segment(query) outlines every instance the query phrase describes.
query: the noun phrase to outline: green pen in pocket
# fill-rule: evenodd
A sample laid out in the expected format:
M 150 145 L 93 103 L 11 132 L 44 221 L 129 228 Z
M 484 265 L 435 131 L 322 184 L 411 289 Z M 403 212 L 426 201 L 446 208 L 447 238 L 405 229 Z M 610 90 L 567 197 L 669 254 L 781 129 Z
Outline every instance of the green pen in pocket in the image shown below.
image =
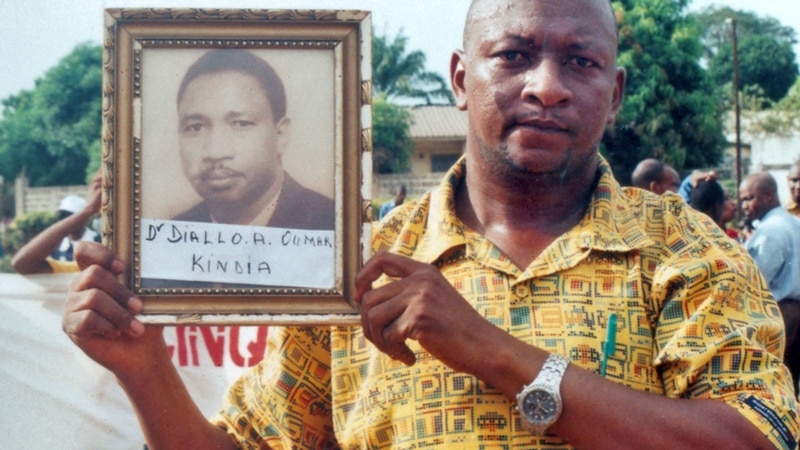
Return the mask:
M 613 356 L 615 351 L 616 345 L 617 323 L 617 313 L 611 313 L 608 317 L 608 321 L 606 339 L 603 349 L 603 353 L 600 368 L 600 372 L 601 376 L 606 377 L 607 365 L 609 357 Z

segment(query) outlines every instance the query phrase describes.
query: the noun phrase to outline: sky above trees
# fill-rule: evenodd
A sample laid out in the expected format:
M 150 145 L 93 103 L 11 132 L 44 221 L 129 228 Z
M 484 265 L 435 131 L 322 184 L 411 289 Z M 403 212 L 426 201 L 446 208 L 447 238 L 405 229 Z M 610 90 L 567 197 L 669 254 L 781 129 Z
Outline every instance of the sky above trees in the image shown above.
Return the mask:
M 0 16 L 2 20 L 0 28 L 0 60 L 15 62 L 5 65 L 0 74 L 0 99 L 25 89 L 32 89 L 35 81 L 80 43 L 88 41 L 102 43 L 103 9 L 113 7 L 133 7 L 152 6 L 153 2 L 148 0 L 72 0 L 66 1 L 34 0 L 0 0 Z M 428 69 L 447 77 L 450 51 L 460 46 L 462 26 L 468 5 L 467 0 L 417 0 L 397 1 L 375 0 L 243 0 L 194 0 L 192 6 L 202 7 L 263 8 L 267 5 L 271 8 L 312 8 L 365 9 L 373 11 L 373 21 L 377 31 L 382 34 L 395 35 L 400 28 L 408 38 L 408 48 L 425 52 Z M 689 9 L 693 11 L 712 4 L 753 11 L 759 15 L 769 15 L 794 28 L 800 37 L 800 2 L 783 0 L 691 0 Z M 185 7 L 186 2 L 178 0 L 163 0 L 158 2 L 159 7 Z M 794 52 L 800 56 L 800 44 L 796 44 Z
M 699 39 L 699 32 L 686 17 L 683 0 L 661 5 L 668 6 L 651 10 L 652 0 L 618 0 L 615 4 L 621 29 L 620 56 L 618 61 L 628 72 L 625 102 L 613 130 L 604 139 L 603 149 L 618 176 L 624 181 L 636 162 L 645 157 L 662 158 L 678 169 L 709 166 L 718 163 L 724 146 L 720 99 L 728 97 L 723 90 L 727 69 L 721 70 L 722 80 L 710 78 L 699 62 L 709 46 Z M 391 103 L 399 98 L 420 97 L 414 89 L 422 86 L 415 81 L 428 80 L 425 89 L 443 87 L 446 95 L 447 76 L 435 77 L 436 73 L 444 73 L 438 60 L 450 58 L 441 56 L 460 46 L 460 33 L 467 2 L 458 2 L 456 8 L 446 8 L 441 1 L 431 1 L 425 16 L 417 14 L 418 20 L 408 24 L 428 28 L 422 32 L 404 26 L 403 21 L 411 3 L 389 3 L 376 0 L 331 0 L 323 4 L 330 9 L 372 9 L 375 39 L 386 51 L 381 52 L 373 45 L 375 93 Z M 69 133 L 56 132 L 55 123 L 67 130 L 76 129 L 76 123 L 96 128 L 97 114 L 66 114 L 66 118 L 58 116 L 62 108 L 50 93 L 75 92 L 76 82 L 62 83 L 71 89 L 58 89 L 59 77 L 50 77 L 54 63 L 45 70 L 49 76 L 39 75 L 36 89 L 28 88 L 21 95 L 19 89 L 0 95 L 7 107 L 4 121 L 0 123 L 0 155 L 8 178 L 25 166 L 36 184 L 52 184 L 56 181 L 34 171 L 35 164 L 19 160 L 19 154 L 29 155 L 46 166 L 77 149 L 84 153 L 99 145 L 95 143 L 98 134 L 91 132 L 91 140 L 67 139 Z M 269 7 L 310 8 L 320 0 L 291 0 L 290 4 L 275 0 Z M 8 60 L 20 62 L 8 66 L 5 71 L 10 73 L 36 59 L 34 51 L 29 58 L 8 56 Z M 414 72 L 398 71 L 402 60 L 413 62 Z M 80 41 L 92 43 L 99 59 L 99 38 Z M 792 74 L 782 92 L 791 84 L 798 70 L 794 64 Z M 101 0 L 86 0 L 85 5 L 95 4 L 102 11 Z M 443 30 L 450 36 L 437 40 L 433 37 Z M 77 65 L 69 65 L 61 72 L 74 73 Z M 237 7 L 248 7 L 247 0 L 237 0 Z M 425 44 L 415 45 L 421 35 L 427 37 Z M 390 50 L 399 44 L 403 51 L 396 54 Z M 140 0 L 124 0 L 130 8 Z M 763 67 L 775 65 L 758 63 L 751 66 Z M 0 3 L 0 13 L 9 3 Z M 56 2 L 56 10 L 60 10 L 64 5 Z M 436 48 L 427 55 L 425 48 Z M 457 31 L 449 28 L 458 23 Z M 715 68 L 712 59 L 708 69 Z M 99 72 L 98 63 L 92 72 Z M 37 128 L 45 125 L 47 132 Z

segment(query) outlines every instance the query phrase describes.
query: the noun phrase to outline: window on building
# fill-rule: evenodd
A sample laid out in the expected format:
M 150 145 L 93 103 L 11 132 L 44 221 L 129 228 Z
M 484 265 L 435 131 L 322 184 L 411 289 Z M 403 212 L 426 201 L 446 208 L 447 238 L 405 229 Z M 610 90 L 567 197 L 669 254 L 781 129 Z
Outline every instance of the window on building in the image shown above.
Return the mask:
M 450 169 L 455 162 L 460 158 L 460 154 L 440 154 L 436 155 L 431 155 L 431 172 L 445 172 Z

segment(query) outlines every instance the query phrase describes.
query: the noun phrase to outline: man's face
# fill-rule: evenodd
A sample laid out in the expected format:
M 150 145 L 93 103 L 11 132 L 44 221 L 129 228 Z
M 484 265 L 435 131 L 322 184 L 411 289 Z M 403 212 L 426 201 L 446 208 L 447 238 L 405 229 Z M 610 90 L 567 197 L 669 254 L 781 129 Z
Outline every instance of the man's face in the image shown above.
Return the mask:
M 769 210 L 767 198 L 758 190 L 756 184 L 747 179 L 742 182 L 739 191 L 739 197 L 741 204 L 742 211 L 748 219 L 755 220 L 760 220 Z
M 584 0 L 568 1 L 509 0 L 502 2 L 484 2 L 478 9 L 468 31 L 463 54 L 453 60 L 451 70 L 458 106 L 467 110 L 470 117 L 470 138 L 489 162 L 512 167 L 524 173 L 559 174 L 595 163 L 596 147 L 607 124 L 611 124 L 620 105 L 624 83 L 624 72 L 616 67 L 616 30 L 612 15 L 602 1 Z
M 403 203 L 406 197 L 406 193 L 403 189 L 398 189 L 395 194 L 395 205 L 399 205 Z
M 796 204 L 800 204 L 800 164 L 793 164 L 790 168 L 787 178 L 788 183 L 791 197 Z
M 202 75 L 193 80 L 188 86 L 178 107 L 180 154 L 184 172 L 198 194 L 210 205 L 245 206 L 252 203 L 265 193 L 282 170 L 281 157 L 289 132 L 289 124 L 286 118 L 275 123 L 268 99 L 254 77 L 238 72 L 221 72 Z

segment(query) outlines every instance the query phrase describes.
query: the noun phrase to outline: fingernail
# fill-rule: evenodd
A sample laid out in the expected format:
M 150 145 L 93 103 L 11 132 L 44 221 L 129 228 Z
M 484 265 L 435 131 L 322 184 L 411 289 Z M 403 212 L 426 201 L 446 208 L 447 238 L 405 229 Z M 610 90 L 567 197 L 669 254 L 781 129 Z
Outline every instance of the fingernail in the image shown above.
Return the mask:
M 130 326 L 130 330 L 134 336 L 141 336 L 145 331 L 145 326 L 140 322 L 135 319 L 131 321 Z
M 124 265 L 122 261 L 118 259 L 116 259 L 112 262 L 111 269 L 114 274 L 120 274 L 122 273 L 124 269 Z
M 143 307 L 143 302 L 138 298 L 139 297 L 133 296 L 128 299 L 127 306 L 129 310 L 135 313 L 138 313 L 142 311 Z

